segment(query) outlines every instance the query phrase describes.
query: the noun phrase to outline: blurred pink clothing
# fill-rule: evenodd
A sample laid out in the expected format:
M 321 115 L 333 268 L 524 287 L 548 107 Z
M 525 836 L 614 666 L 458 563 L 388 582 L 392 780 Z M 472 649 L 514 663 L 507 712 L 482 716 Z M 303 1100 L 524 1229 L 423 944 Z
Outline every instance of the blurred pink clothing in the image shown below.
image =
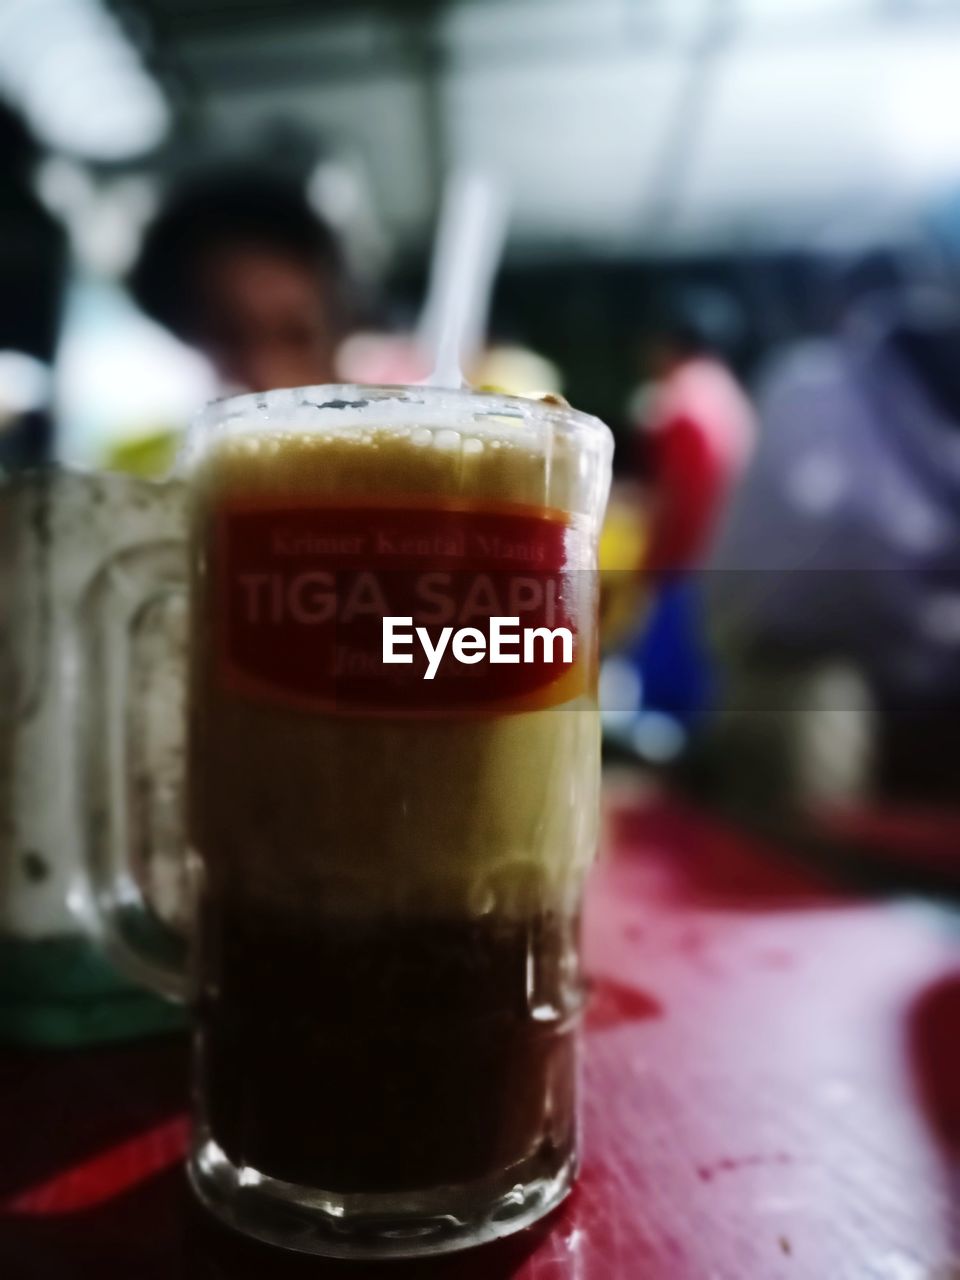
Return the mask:
M 720 361 L 705 356 L 686 360 L 666 376 L 653 394 L 646 422 L 656 502 L 646 567 L 655 572 L 674 572 L 696 567 L 704 560 L 728 496 L 750 461 L 756 440 L 756 422 L 750 402 L 733 375 Z

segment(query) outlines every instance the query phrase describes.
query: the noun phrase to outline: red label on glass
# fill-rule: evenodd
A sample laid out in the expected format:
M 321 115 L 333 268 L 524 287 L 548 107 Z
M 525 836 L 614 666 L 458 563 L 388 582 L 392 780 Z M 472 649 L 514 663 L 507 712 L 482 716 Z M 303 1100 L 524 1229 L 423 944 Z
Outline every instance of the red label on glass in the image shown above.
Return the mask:
M 500 714 L 547 707 L 577 696 L 587 688 L 590 655 L 581 653 L 581 618 L 592 617 L 591 578 L 581 570 L 581 531 L 565 513 L 504 506 L 500 510 L 418 506 L 411 501 L 398 506 L 303 507 L 265 502 L 261 505 L 228 505 L 219 511 L 218 560 L 212 572 L 221 594 L 217 610 L 219 658 L 224 681 L 232 691 L 269 702 L 353 715 L 443 716 Z M 393 623 L 386 654 L 384 618 L 403 620 Z

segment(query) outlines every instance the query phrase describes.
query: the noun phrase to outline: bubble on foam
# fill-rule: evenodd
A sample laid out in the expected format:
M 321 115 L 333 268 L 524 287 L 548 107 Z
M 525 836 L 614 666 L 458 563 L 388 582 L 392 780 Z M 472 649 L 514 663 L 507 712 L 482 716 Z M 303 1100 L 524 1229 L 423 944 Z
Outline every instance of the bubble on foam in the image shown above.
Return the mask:
M 464 441 L 463 448 L 463 454 L 478 455 L 484 452 L 484 443 L 480 438 L 472 437 Z
M 290 416 L 291 420 L 291 425 L 309 428 L 315 426 L 317 417 L 316 409 L 314 405 L 305 401 L 301 401 L 296 403 Z
M 460 433 L 453 429 L 448 428 L 437 431 L 434 435 L 433 443 L 436 448 L 444 450 L 458 450 L 461 444 L 461 438 Z
M 433 437 L 433 432 L 427 428 L 417 428 L 412 435 L 412 440 L 414 444 L 423 446 L 431 444 Z

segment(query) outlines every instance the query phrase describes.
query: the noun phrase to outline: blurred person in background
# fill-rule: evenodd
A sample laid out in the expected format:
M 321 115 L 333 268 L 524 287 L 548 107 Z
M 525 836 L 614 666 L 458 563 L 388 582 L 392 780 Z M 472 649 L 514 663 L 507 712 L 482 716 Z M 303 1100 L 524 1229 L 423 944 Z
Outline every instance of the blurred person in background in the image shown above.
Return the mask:
M 253 168 L 231 168 L 207 173 L 177 188 L 147 233 L 131 279 L 132 290 L 143 310 L 211 359 L 226 393 L 335 382 L 337 350 L 355 323 L 357 302 L 337 236 L 312 208 L 302 183 Z
M 714 530 L 732 489 L 748 462 L 755 440 L 754 411 L 728 362 L 739 340 L 740 319 L 735 305 L 726 295 L 711 289 L 691 289 L 681 292 L 670 302 L 647 347 L 647 363 L 654 380 L 642 391 L 637 424 L 640 446 L 652 494 L 651 521 L 644 561 L 645 572 L 657 578 L 669 577 L 700 566 L 710 546 Z
M 960 282 L 952 271 L 926 272 L 928 283 L 889 278 L 884 288 L 859 296 L 860 267 L 850 275 L 852 294 L 844 321 L 832 339 L 799 344 L 779 356 L 760 386 L 761 444 L 718 543 L 714 615 L 735 642 L 732 651 L 748 698 L 765 669 L 802 682 L 807 722 L 812 674 L 842 662 L 866 692 L 880 727 L 868 761 L 857 709 L 864 699 L 848 677 L 824 714 L 834 730 L 806 735 L 824 761 L 805 764 L 805 777 L 819 778 L 818 793 L 840 772 L 887 797 L 956 801 L 960 777 Z M 850 746 L 863 752 L 860 763 L 835 757 L 841 720 Z
M 641 564 L 643 579 L 655 594 L 648 624 L 631 651 L 642 681 L 643 716 L 658 726 L 666 716 L 684 731 L 692 730 L 710 707 L 712 681 L 705 646 L 697 572 L 703 567 L 712 545 L 715 528 L 755 446 L 754 412 L 729 363 L 742 328 L 736 304 L 721 291 L 689 287 L 670 298 L 647 345 L 645 363 L 653 378 L 634 399 L 639 463 L 649 496 L 649 517 Z
M 53 431 L 49 408 L 50 369 L 58 337 L 67 264 L 67 237 L 62 227 L 34 194 L 31 179 L 37 152 L 29 133 L 17 115 L 0 102 L 0 470 L 40 464 L 51 456 Z

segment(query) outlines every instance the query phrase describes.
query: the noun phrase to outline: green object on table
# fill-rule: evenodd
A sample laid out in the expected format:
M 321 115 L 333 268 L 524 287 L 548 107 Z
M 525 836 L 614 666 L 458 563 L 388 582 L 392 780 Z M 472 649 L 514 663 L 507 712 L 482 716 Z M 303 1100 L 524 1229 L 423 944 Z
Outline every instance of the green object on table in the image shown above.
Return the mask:
M 69 1047 L 137 1039 L 181 1029 L 187 1024 L 184 1010 L 125 980 L 87 939 L 69 936 L 36 941 L 0 936 L 0 1043 L 53 1047 Z

